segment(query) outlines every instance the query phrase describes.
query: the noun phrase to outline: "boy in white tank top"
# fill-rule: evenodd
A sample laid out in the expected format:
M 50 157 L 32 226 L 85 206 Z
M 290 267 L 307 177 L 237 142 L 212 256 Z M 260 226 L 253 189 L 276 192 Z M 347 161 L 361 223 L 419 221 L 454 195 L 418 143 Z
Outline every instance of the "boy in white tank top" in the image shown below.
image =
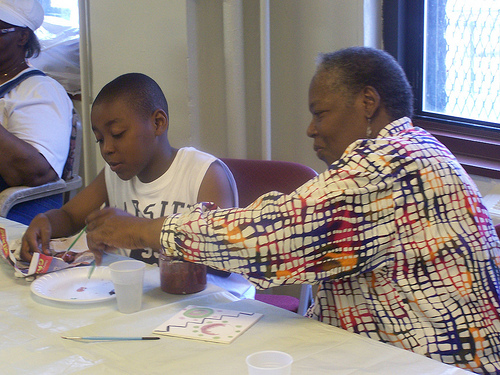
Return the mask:
M 105 205 L 104 210 L 151 219 L 187 210 L 189 206 L 202 201 L 214 202 L 221 208 L 237 206 L 237 189 L 232 175 L 227 166 L 215 157 L 192 148 L 175 149 L 170 145 L 167 134 L 169 123 L 167 102 L 161 89 L 154 80 L 144 74 L 131 73 L 120 76 L 103 87 L 93 103 L 91 115 L 92 128 L 102 156 L 107 165 L 91 183 L 60 209 L 48 211 L 35 217 L 24 235 L 22 251 L 23 258 L 29 260 L 32 252 L 40 249 L 48 253 L 49 238 L 66 237 L 80 231 L 85 225 L 86 216 Z M 157 263 L 159 244 L 157 249 L 128 250 L 128 255 L 149 263 Z M 245 288 L 253 289 L 247 281 Z

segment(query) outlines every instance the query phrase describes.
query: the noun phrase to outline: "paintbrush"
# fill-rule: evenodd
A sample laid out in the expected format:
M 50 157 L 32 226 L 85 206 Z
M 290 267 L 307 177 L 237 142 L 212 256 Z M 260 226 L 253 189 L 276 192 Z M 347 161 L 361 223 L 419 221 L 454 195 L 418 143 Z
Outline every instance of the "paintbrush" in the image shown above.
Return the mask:
M 86 230 L 87 229 L 87 225 L 84 226 L 84 227 L 76 237 L 65 252 L 62 257 L 64 260 L 64 256 L 69 252 L 79 239 Z
M 90 336 L 86 337 L 74 336 L 60 336 L 64 339 L 74 340 L 79 341 L 117 341 L 140 340 L 157 340 L 161 338 L 157 336 L 129 337 L 125 337 L 103 336 Z
M 88 274 L 88 278 L 89 280 L 94 271 L 96 266 L 96 264 L 95 260 L 94 260 Z M 105 203 L 103 203 L 100 208 L 101 211 L 105 206 Z M 87 224 L 84 229 L 85 231 L 87 227 Z
M 86 230 L 87 229 L 87 225 L 84 226 L 84 227 L 77 236 L 71 244 L 65 254 L 71 250 L 71 249 L 79 239 Z M 94 271 L 96 266 L 95 260 L 94 260 L 88 274 L 88 278 L 89 280 Z
M 89 280 L 92 275 L 95 269 L 96 265 L 95 259 L 92 263 L 92 265 L 89 270 L 88 277 Z

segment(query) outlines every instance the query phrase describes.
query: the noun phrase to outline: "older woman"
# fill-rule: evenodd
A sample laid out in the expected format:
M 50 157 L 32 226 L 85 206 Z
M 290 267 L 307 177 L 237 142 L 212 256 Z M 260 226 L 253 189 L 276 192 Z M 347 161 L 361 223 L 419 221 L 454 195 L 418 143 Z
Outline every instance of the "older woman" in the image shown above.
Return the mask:
M 201 204 L 189 213 L 155 221 L 136 219 L 105 209 L 88 217 L 88 241 L 96 251 L 110 246 L 127 247 L 162 247 L 167 253 L 182 256 L 187 260 L 246 274 L 249 279 L 264 288 L 277 285 L 308 282 L 319 285 L 315 303 L 308 313 L 311 317 L 356 333 L 480 373 L 500 373 L 500 357 L 499 240 L 475 185 L 451 153 L 425 130 L 414 127 L 411 122 L 413 95 L 403 71 L 391 55 L 375 49 L 354 47 L 322 56 L 310 86 L 309 107 L 313 118 L 306 132 L 314 141 L 314 151 L 328 166 L 327 170 L 289 195 L 268 192 L 247 208 L 219 210 L 209 204 Z
M 26 60 L 40 53 L 40 44 L 34 32 L 43 22 L 44 15 L 43 10 L 37 0 L 0 0 L 0 156 L 0 191 L 8 187 L 22 185 L 37 186 L 56 179 L 61 176 L 69 151 L 72 111 L 72 103 L 64 89 L 61 85 L 38 70 L 31 68 Z M 14 207 L 8 217 L 27 223 L 37 213 L 61 204 L 61 197 L 54 201 L 50 199 L 28 204 L 26 211 L 21 207 Z

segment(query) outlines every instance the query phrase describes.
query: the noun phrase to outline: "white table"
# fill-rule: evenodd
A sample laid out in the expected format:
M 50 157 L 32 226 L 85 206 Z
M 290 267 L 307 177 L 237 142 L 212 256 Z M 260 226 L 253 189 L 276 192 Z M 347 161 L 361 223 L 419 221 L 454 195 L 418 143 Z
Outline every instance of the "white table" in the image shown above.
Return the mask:
M 406 374 L 419 374 L 454 375 L 470 373 L 404 350 L 389 346 L 254 300 L 239 300 L 221 288 L 210 284 L 205 291 L 193 295 L 177 296 L 164 293 L 159 287 L 158 268 L 149 268 L 146 274 L 143 310 L 133 314 L 118 313 L 115 300 L 89 305 L 73 305 L 41 299 L 31 293 L 29 281 L 13 277 L 13 268 L 3 259 L 0 264 L 0 374 L 7 374 L 232 374 L 246 374 L 245 358 L 248 354 L 261 350 L 279 350 L 287 352 L 294 357 L 292 374 Z M 218 307 L 265 314 L 258 322 L 231 344 L 219 344 L 164 336 L 159 340 L 151 341 L 79 342 L 61 339 L 61 335 L 76 336 L 104 335 L 123 336 L 139 336 L 150 335 L 152 330 L 189 304 Z M 0 217 L 0 226 L 8 227 L 9 235 L 21 234 L 24 228 Z

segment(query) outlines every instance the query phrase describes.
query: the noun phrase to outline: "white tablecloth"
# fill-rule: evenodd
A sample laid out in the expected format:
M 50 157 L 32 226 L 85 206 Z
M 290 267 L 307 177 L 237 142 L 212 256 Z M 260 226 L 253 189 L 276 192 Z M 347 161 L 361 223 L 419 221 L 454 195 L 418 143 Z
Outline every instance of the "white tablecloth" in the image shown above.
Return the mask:
M 342 330 L 254 300 L 239 300 L 221 288 L 210 284 L 205 291 L 192 295 L 180 296 L 165 294 L 159 287 L 158 268 L 150 268 L 146 271 L 143 310 L 133 314 L 122 314 L 117 311 L 115 301 L 83 305 L 49 301 L 31 294 L 29 281 L 13 277 L 13 268 L 5 260 L 0 263 L 0 374 L 215 374 L 246 374 L 245 357 L 258 350 L 279 350 L 287 352 L 294 357 L 292 374 L 384 374 L 416 374 L 457 375 L 469 372 L 372 340 Z M 154 341 L 79 342 L 61 339 L 61 335 L 74 336 L 148 336 L 155 328 L 189 304 L 263 313 L 264 317 L 231 344 L 219 344 L 165 336 Z M 4 219 L 0 219 L 0 225 L 10 224 Z M 18 230 L 11 226 L 9 234 Z

